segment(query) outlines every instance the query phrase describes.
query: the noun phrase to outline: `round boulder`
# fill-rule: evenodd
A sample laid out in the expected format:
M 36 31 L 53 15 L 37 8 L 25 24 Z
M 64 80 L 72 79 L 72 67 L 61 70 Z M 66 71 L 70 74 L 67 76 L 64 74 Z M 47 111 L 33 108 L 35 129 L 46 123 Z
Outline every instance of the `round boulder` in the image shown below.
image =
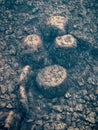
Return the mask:
M 61 66 L 57 65 L 51 65 L 53 66 L 48 66 L 40 70 L 37 75 L 36 79 L 37 85 L 42 92 L 46 97 L 51 97 L 60 96 L 64 94 L 68 87 L 68 77 L 67 70 Z
M 21 53 L 20 55 L 21 57 L 21 63 L 24 65 L 29 65 L 34 69 L 40 68 L 44 66 L 44 64 L 48 64 L 44 62 L 49 59 L 48 58 L 47 52 L 45 50 L 40 36 L 36 34 L 32 34 L 27 36 L 23 39 L 23 44 L 24 48 Z
M 29 49 L 33 51 L 38 51 L 39 48 L 43 46 L 42 43 L 42 41 L 39 35 L 35 34 L 31 34 L 31 35 L 26 36 L 23 41 L 23 42 L 27 47 L 27 49 Z
M 50 52 L 49 50 L 50 55 L 54 62 L 63 66 L 67 68 L 67 69 L 74 66 L 77 62 L 78 58 L 77 45 L 77 40 L 74 38 L 75 37 L 69 34 L 66 35 L 64 35 L 56 37 L 54 44 L 50 47 Z

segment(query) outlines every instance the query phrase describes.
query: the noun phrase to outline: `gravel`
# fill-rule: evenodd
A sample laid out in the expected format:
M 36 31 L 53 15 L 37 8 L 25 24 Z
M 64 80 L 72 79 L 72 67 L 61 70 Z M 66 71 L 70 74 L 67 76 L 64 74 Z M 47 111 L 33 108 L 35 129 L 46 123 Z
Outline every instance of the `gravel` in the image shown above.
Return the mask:
M 97 130 L 98 128 L 98 91 L 98 57 L 97 29 L 97 5 L 96 0 L 79 0 L 81 1 L 76 0 L 72 1 L 66 0 L 57 1 L 52 0 L 46 1 L 35 1 L 20 0 L 14 1 L 0 0 L 0 63 L 0 130 L 3 129 L 9 113 L 12 111 L 16 113 L 18 119 L 14 118 L 16 123 L 13 123 L 9 130 L 13 130 L 13 128 L 16 130 L 35 130 L 33 129 L 42 130 L 61 130 L 66 129 L 71 130 Z M 78 49 L 79 57 L 77 64 L 71 68 L 69 66 L 68 72 L 70 79 L 71 84 L 69 88 L 61 97 L 57 96 L 56 98 L 49 99 L 43 96 L 43 94 L 37 87 L 35 82 L 36 78 L 36 74 L 47 66 L 50 66 L 56 64 L 54 59 L 51 59 L 50 53 L 50 47 L 53 46 L 55 39 L 58 35 L 55 30 L 52 36 L 45 37 L 47 30 L 43 30 L 45 23 L 45 19 L 49 18 L 52 16 L 61 16 L 68 19 L 67 29 L 64 33 L 70 34 L 74 36 L 80 44 Z M 24 48 L 22 45 L 24 38 L 32 34 L 36 34 L 40 36 L 44 47 L 39 54 L 38 52 L 34 57 L 34 61 L 30 64 L 25 62 L 25 65 L 21 60 L 21 53 Z M 24 66 L 29 64 L 30 66 L 35 73 L 35 77 L 28 79 L 26 86 L 26 95 L 28 99 L 29 112 L 24 114 L 24 109 L 19 109 L 21 108 L 20 103 L 18 98 L 19 92 L 19 76 Z M 34 63 L 34 66 L 31 64 Z

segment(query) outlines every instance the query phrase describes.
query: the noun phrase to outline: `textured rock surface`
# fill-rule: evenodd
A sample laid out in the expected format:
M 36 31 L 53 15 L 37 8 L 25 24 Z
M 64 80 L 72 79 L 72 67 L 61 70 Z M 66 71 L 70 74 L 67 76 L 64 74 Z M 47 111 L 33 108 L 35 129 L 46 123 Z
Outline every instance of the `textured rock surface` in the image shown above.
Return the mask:
M 70 88 L 65 94 L 65 96 L 49 99 L 44 98 L 42 94 L 36 89 L 36 86 L 32 80 L 28 80 L 27 86 L 26 93 L 28 97 L 30 111 L 27 115 L 23 115 L 22 121 L 21 118 L 17 119 L 16 124 L 17 125 L 13 124 L 11 129 L 16 128 L 16 130 L 35 130 L 33 129 L 41 130 L 39 129 L 46 130 L 54 130 L 57 124 L 64 124 L 65 128 L 69 130 L 71 129 L 76 130 L 97 130 L 98 128 L 98 87 L 97 72 L 98 60 L 97 56 L 98 52 L 96 48 L 98 48 L 97 33 L 97 0 L 66 0 L 57 0 L 41 1 L 35 0 L 37 1 L 19 0 L 14 1 L 10 0 L 0 0 L 0 130 L 2 130 L 4 126 L 4 123 L 10 111 L 12 110 L 20 115 L 23 111 L 23 109 L 20 109 L 19 102 L 17 98 L 18 88 L 18 78 L 20 73 L 23 66 L 24 65 L 19 62 L 18 57 L 20 57 L 20 52 L 25 48 L 21 44 L 26 36 L 32 34 L 37 34 L 42 36 L 42 40 L 47 50 L 46 52 L 49 51 L 49 47 L 54 43 L 54 37 L 58 34 L 53 34 L 52 38 L 48 37 L 48 42 L 44 41 L 45 37 L 43 37 L 41 32 L 44 31 L 39 28 L 43 26 L 43 19 L 48 18 L 52 16 L 57 15 L 67 18 L 71 25 L 68 28 L 68 32 L 78 38 L 83 44 L 88 42 L 91 48 L 88 51 L 87 47 L 82 44 L 79 50 L 80 54 L 78 64 L 73 68 L 69 69 L 69 73 L 73 84 Z M 60 112 L 53 108 L 53 106 L 59 106 Z M 42 53 L 40 54 L 45 55 L 46 53 Z M 16 127 L 19 123 L 19 128 Z M 24 116 L 25 116 L 25 120 L 23 120 Z
M 68 86 L 68 81 L 67 81 L 68 79 L 67 74 L 67 70 L 62 67 L 58 65 L 51 65 L 53 66 L 49 66 L 42 69 L 38 74 L 36 78 L 37 83 L 39 88 L 41 88 L 41 92 L 42 90 L 44 94 L 51 97 L 51 96 L 62 95 L 62 92 L 64 95 L 64 90 L 65 92 Z
M 59 36 L 55 38 L 55 43 L 50 47 L 50 51 L 49 52 L 51 57 L 56 63 L 61 65 L 65 67 L 66 68 L 70 68 L 74 66 L 75 66 L 75 65 L 78 61 L 79 55 L 77 49 L 77 41 L 75 37 L 69 34 L 65 35 Z

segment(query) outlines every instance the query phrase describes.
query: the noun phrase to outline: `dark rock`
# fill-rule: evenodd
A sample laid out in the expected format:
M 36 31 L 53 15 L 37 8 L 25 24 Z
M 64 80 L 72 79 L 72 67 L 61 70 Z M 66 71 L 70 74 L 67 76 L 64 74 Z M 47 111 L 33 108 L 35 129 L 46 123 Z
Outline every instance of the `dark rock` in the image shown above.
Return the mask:
M 51 65 L 53 66 L 49 66 L 44 68 L 37 74 L 36 81 L 39 88 L 46 97 L 52 97 L 59 96 L 63 95 L 66 90 L 68 86 L 68 78 L 66 69 L 63 68 L 63 67 L 56 65 Z

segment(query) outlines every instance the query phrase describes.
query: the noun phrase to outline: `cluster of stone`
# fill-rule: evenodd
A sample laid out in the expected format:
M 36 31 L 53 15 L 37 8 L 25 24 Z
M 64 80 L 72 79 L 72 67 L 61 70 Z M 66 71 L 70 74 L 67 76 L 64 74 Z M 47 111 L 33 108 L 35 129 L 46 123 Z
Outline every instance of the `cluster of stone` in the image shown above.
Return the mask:
M 18 95 L 19 103 L 19 107 L 23 112 L 28 113 L 29 109 L 29 106 L 27 92 L 27 88 L 26 84 L 28 81 L 31 74 L 31 66 L 33 70 L 34 69 L 41 69 L 38 73 L 36 77 L 36 87 L 38 87 L 43 94 L 44 95 L 47 97 L 51 98 L 52 97 L 60 96 L 64 95 L 67 90 L 69 86 L 69 75 L 67 71 L 67 68 L 71 66 L 71 64 L 73 65 L 77 58 L 76 54 L 77 42 L 75 38 L 72 35 L 68 34 L 68 18 L 66 18 L 62 16 L 52 16 L 48 18 L 47 18 L 45 22 L 44 26 L 40 27 L 42 28 L 41 34 L 43 35 L 33 34 L 28 35 L 23 39 L 22 44 L 24 46 L 24 50 L 20 53 L 20 56 L 22 60 L 23 66 L 26 65 L 25 68 L 24 66 L 19 77 L 19 87 L 18 91 L 19 91 Z M 5 128 L 7 128 L 9 129 L 12 124 L 11 123 L 15 118 L 14 113 L 15 112 L 11 111 L 8 116 L 8 117 L 5 121 Z M 49 40 L 51 43 L 49 50 L 50 51 L 45 50 L 44 43 L 44 42 L 48 42 Z M 2 103 L 3 106 L 6 104 Z M 51 59 L 48 58 L 52 57 L 51 58 Z M 12 108 L 9 106 L 8 106 L 8 107 Z
M 38 73 L 36 77 L 36 83 L 38 87 L 42 92 L 42 93 L 48 97 L 51 97 L 60 96 L 64 94 L 68 87 L 69 75 L 68 77 L 67 69 L 68 69 L 73 66 L 74 66 L 77 61 L 78 54 L 77 51 L 77 41 L 75 37 L 70 34 L 67 34 L 68 24 L 68 18 L 66 18 L 62 16 L 51 16 L 45 20 L 45 26 L 42 27 L 43 31 L 42 34 L 44 38 L 43 37 L 43 42 L 40 35 L 35 34 L 31 34 L 27 36 L 23 39 L 23 45 L 25 46 L 25 50 L 23 50 L 22 55 L 26 65 L 28 64 L 29 65 L 33 66 L 33 69 L 37 68 L 38 70 L 39 68 L 41 69 Z M 44 42 L 48 41 L 50 39 L 51 42 L 51 38 L 53 38 L 53 42 L 51 44 L 49 48 L 49 51 L 46 51 L 44 46 Z M 52 62 L 50 62 L 49 57 L 51 58 Z M 54 36 L 52 37 L 52 35 L 56 35 Z M 20 78 L 21 80 L 21 75 Z
M 19 77 L 19 103 L 20 107 L 22 114 L 25 114 L 29 112 L 29 108 L 31 107 L 32 108 L 33 103 L 30 106 L 28 101 L 29 99 L 31 103 L 33 99 L 32 92 L 27 97 L 27 88 L 26 84 L 28 81 L 30 76 L 33 74 L 31 68 L 33 65 L 33 69 L 38 69 L 38 72 L 35 79 L 36 85 L 45 97 L 52 98 L 57 96 L 57 97 L 61 96 L 65 94 L 65 98 L 70 99 L 72 100 L 68 102 L 69 106 L 65 105 L 61 106 L 64 102 L 59 105 L 48 104 L 51 106 L 52 111 L 57 112 L 59 113 L 55 119 L 59 122 L 55 122 L 52 127 L 52 124 L 54 120 L 54 116 L 52 112 L 52 116 L 45 115 L 45 121 L 50 119 L 48 119 L 48 118 L 52 118 L 51 125 L 49 123 L 45 122 L 42 129 L 46 130 L 47 129 L 51 129 L 62 130 L 67 129 L 67 124 L 62 122 L 59 123 L 60 120 L 63 120 L 61 116 L 65 114 L 64 111 L 67 111 L 67 116 L 63 119 L 67 118 L 67 121 L 78 119 L 79 113 L 78 116 L 76 112 L 82 113 L 80 112 L 82 112 L 84 108 L 82 104 L 86 102 L 77 95 L 75 95 L 75 98 L 77 98 L 80 104 L 76 105 L 71 96 L 70 92 L 66 92 L 71 85 L 68 70 L 76 64 L 78 60 L 78 54 L 77 50 L 78 44 L 76 39 L 73 35 L 69 34 L 67 34 L 68 30 L 68 19 L 63 17 L 64 16 L 52 16 L 47 19 L 44 27 L 42 27 L 43 31 L 42 34 L 44 38 L 41 38 L 41 36 L 37 34 L 31 34 L 27 36 L 23 39 L 23 46 L 25 46 L 25 50 L 23 50 L 21 54 L 23 59 L 23 61 L 26 65 L 22 70 Z M 20 114 L 12 110 L 6 115 L 6 117 L 4 125 L 4 129 L 13 129 L 13 127 L 16 122 L 16 125 L 14 126 L 18 126 L 21 120 L 23 115 Z M 85 120 L 93 124 L 95 123 L 95 112 L 90 111 L 92 112 L 88 112 L 87 117 L 84 117 Z M 95 60 L 97 60 L 98 59 L 97 54 L 98 56 L 98 48 L 93 48 L 90 53 Z M 50 39 L 51 43 L 49 50 L 50 51 L 46 51 L 44 47 L 44 40 L 48 42 Z M 92 100 L 96 100 L 95 99 L 94 95 L 88 95 L 90 96 L 85 96 L 88 101 L 92 99 Z M 42 123 L 40 119 L 36 124 L 36 129 L 41 127 L 37 125 L 42 125 Z M 70 126 L 67 130 L 79 130 L 79 128 Z M 98 67 L 94 68 L 93 68 L 96 74 L 96 76 L 98 71 L 96 71 Z M 91 82 L 92 84 L 92 79 L 88 78 L 89 85 Z M 72 115 L 69 113 L 73 113 L 74 117 L 75 118 L 69 117 Z M 96 89 L 96 95 L 98 95 L 98 91 Z M 79 82 L 81 87 L 83 83 Z M 51 58 L 51 61 L 50 58 L 49 60 L 48 53 Z M 36 110 L 40 111 L 40 107 Z M 72 106 L 72 101 L 73 103 L 75 107 Z M 44 103 L 43 108 L 46 107 Z M 96 108 L 98 112 L 98 108 L 96 107 Z M 56 101 L 53 102 L 57 102 L 58 98 Z M 90 128 L 87 125 L 88 129 Z M 33 125 L 32 128 L 33 130 Z M 17 129 L 19 128 L 14 128 Z

